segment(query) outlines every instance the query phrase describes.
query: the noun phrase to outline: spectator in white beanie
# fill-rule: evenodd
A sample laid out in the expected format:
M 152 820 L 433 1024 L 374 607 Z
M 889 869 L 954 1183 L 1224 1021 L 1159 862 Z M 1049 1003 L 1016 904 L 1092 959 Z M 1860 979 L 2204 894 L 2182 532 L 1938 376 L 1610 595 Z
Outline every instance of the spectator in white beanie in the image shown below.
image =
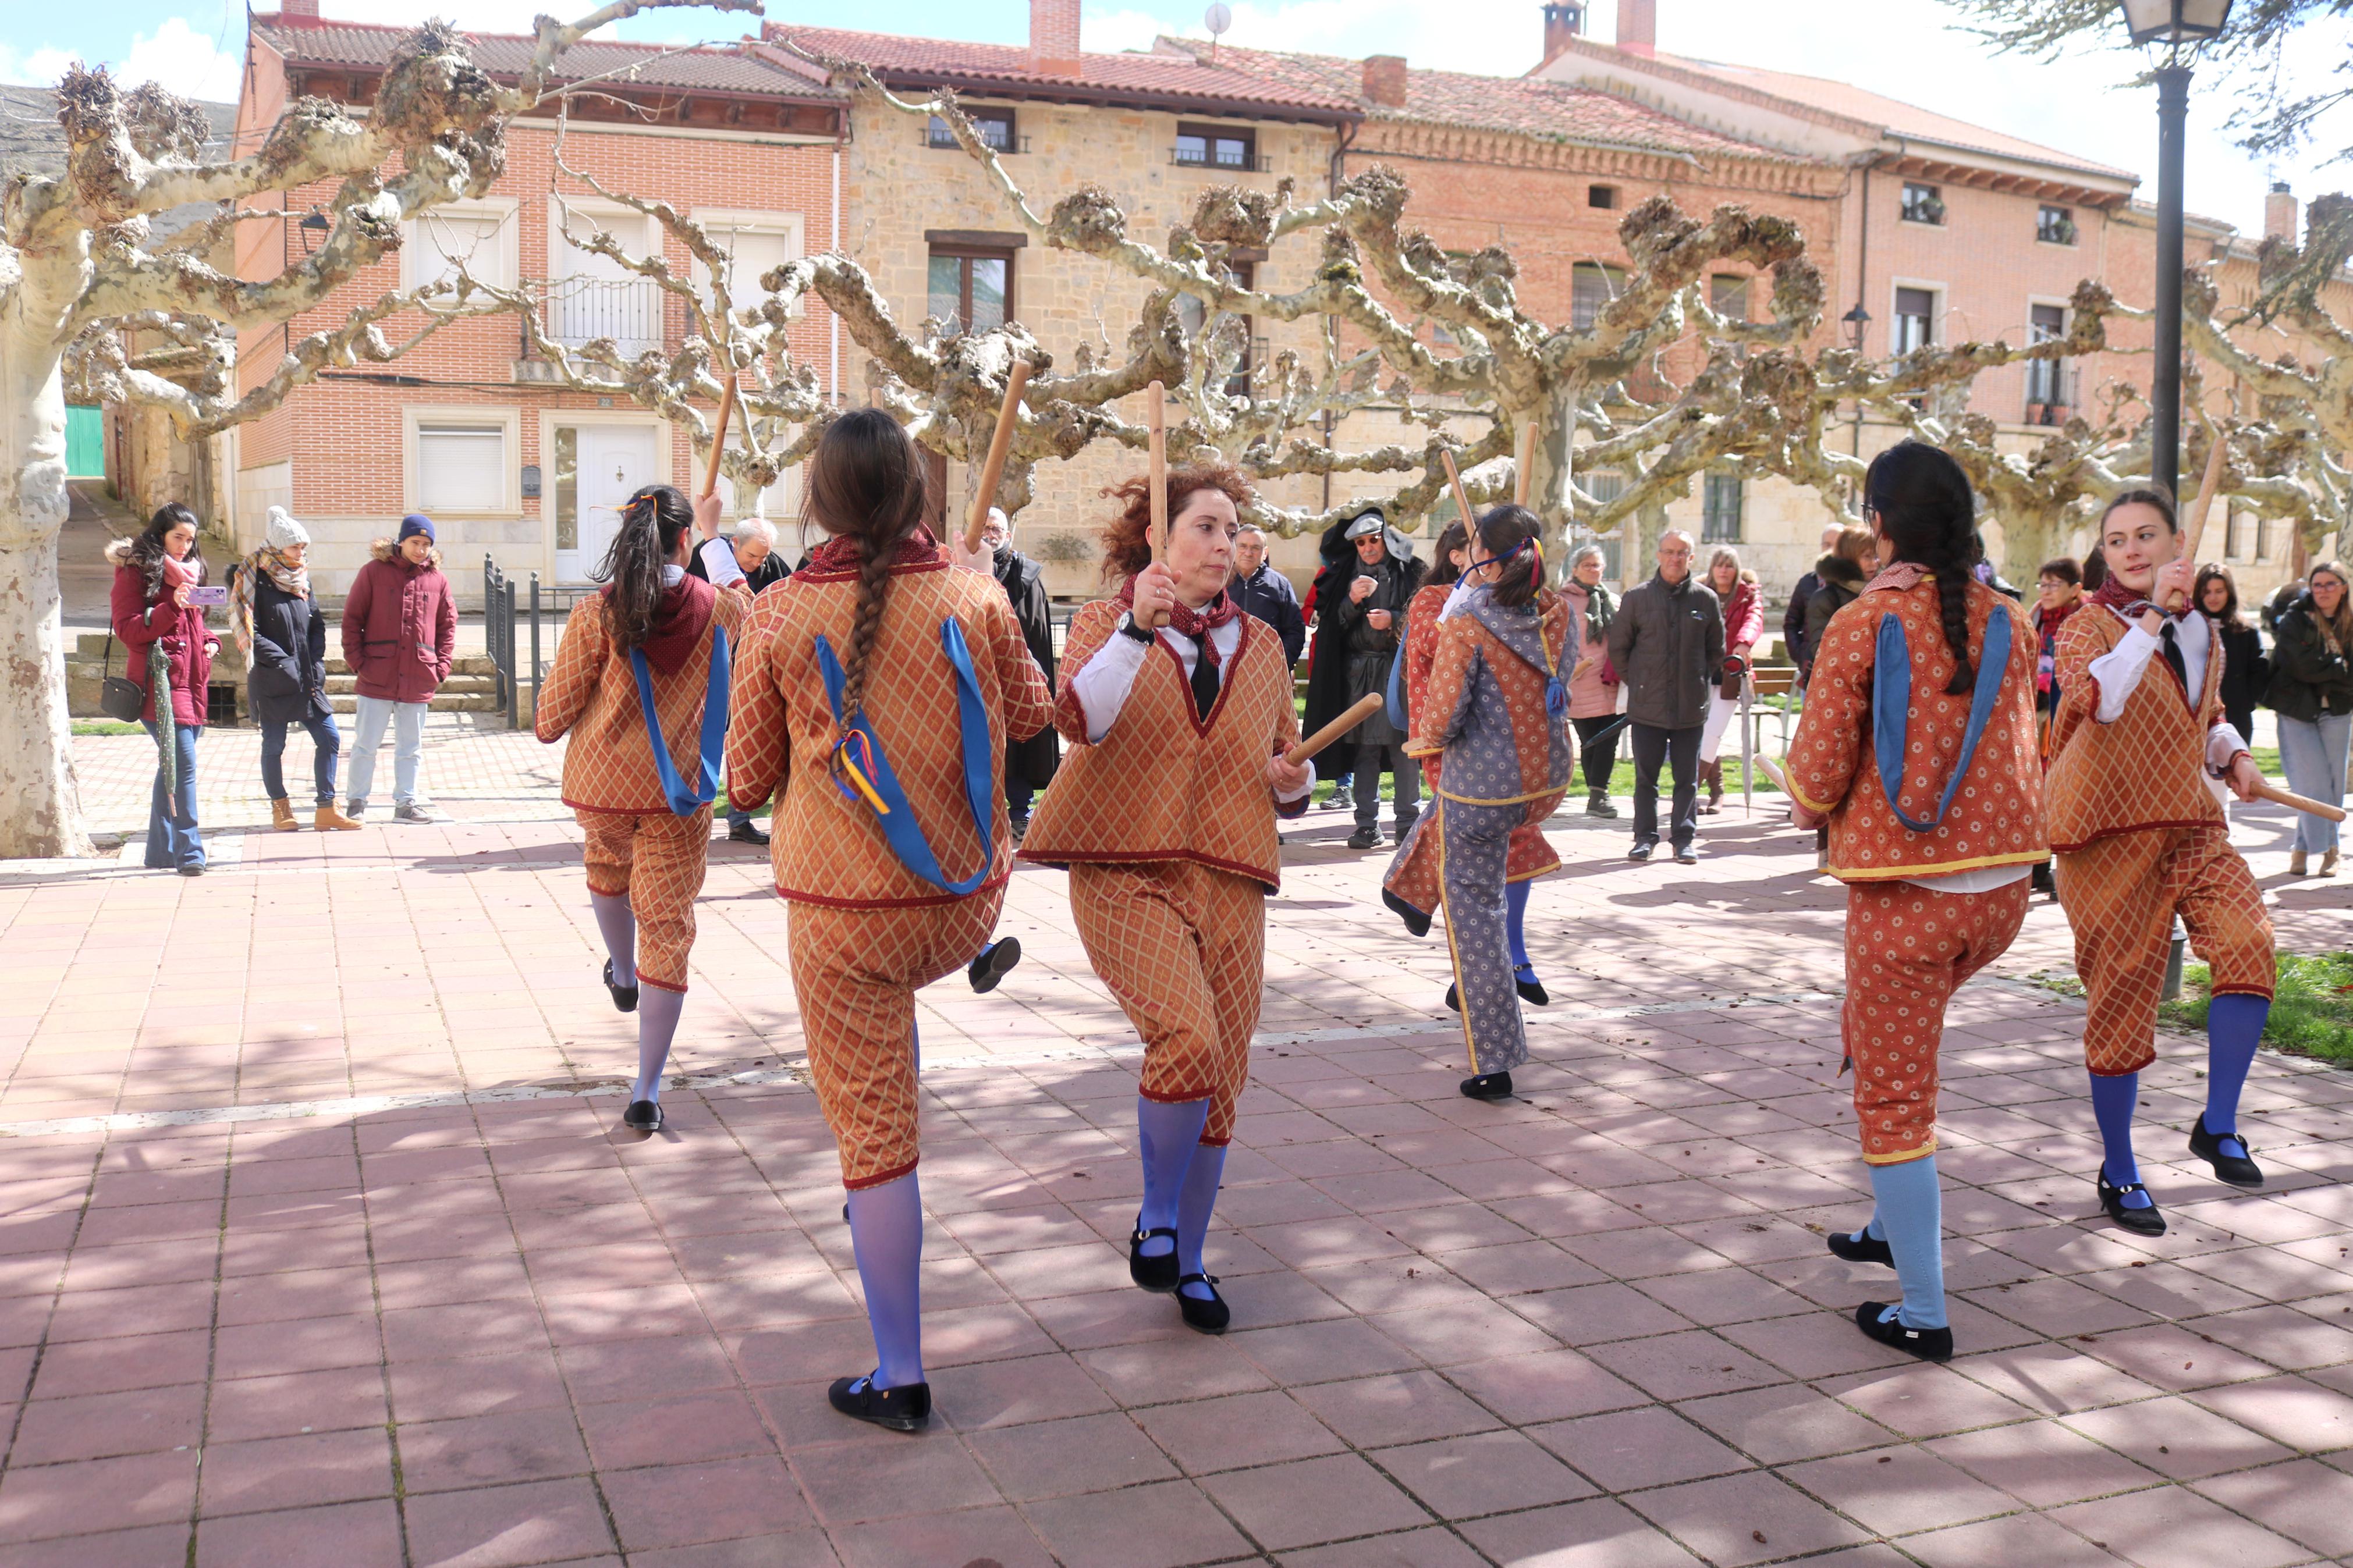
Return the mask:
M 263 545 L 237 564 L 231 574 L 231 618 L 236 638 L 248 661 L 248 712 L 262 732 L 261 770 L 277 831 L 300 829 L 283 779 L 282 758 L 289 727 L 300 724 L 314 744 L 314 826 L 318 831 L 355 830 L 361 824 L 336 810 L 334 804 L 341 738 L 325 689 L 326 627 L 307 573 L 308 531 L 281 506 L 268 509 Z

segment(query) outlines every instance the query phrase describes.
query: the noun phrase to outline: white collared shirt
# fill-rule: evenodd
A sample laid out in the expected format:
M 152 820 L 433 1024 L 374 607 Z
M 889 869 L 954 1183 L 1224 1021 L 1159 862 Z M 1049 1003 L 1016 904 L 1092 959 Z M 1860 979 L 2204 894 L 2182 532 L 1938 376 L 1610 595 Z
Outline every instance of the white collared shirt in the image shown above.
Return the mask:
M 2114 648 L 2092 661 L 2088 669 L 2098 684 L 2100 699 L 2095 716 L 2099 723 L 2116 723 L 2162 645 L 2160 637 L 2146 631 L 2135 620 Z M 2203 613 L 2191 612 L 2173 620 L 2183 664 L 2188 700 L 2194 704 L 2204 687 L 2209 660 L 2216 652 L 2211 626 Z M 2225 769 L 2235 753 L 2252 749 L 2232 725 L 2222 722 L 2209 731 L 2205 758 L 2208 769 Z
M 1087 742 L 1099 744 L 1113 725 L 1151 649 L 1125 634 L 1114 633 L 1069 681 L 1087 720 Z M 1239 616 L 1210 631 L 1210 643 L 1219 655 L 1221 678 L 1229 678 L 1243 630 L 1242 618 Z M 1198 658 L 1195 639 L 1165 626 L 1155 635 L 1176 655 L 1188 683 Z M 1301 798 L 1314 787 L 1312 770 L 1309 780 L 1300 790 L 1276 796 L 1285 803 Z

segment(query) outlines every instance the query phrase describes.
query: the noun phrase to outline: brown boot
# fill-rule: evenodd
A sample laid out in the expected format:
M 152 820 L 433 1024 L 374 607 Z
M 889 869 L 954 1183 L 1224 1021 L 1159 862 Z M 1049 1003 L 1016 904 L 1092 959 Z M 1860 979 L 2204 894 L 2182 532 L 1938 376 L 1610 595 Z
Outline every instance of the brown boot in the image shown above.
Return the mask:
M 271 801 L 273 830 L 284 832 L 298 831 L 300 826 L 290 800 L 280 798 Z
M 2322 878 L 2333 878 L 2337 875 L 2339 851 L 2333 848 L 2324 852 L 2316 875 Z
M 1719 812 L 1724 792 L 1722 779 L 1722 765 L 1720 762 L 1704 762 L 1699 764 L 1700 781 L 1708 787 L 1707 798 L 1697 805 L 1696 810 L 1701 815 L 1714 815 Z
M 317 806 L 314 818 L 315 829 L 321 831 L 358 830 L 364 825 L 342 814 L 332 803 Z

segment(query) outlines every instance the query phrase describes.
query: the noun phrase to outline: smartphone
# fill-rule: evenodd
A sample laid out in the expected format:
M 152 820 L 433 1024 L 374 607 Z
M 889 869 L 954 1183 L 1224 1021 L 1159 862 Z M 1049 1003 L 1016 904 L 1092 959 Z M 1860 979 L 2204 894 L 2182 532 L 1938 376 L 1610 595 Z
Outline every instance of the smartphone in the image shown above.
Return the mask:
M 189 603 L 192 607 L 225 607 L 229 603 L 229 588 L 225 585 L 207 586 L 200 585 L 189 588 Z

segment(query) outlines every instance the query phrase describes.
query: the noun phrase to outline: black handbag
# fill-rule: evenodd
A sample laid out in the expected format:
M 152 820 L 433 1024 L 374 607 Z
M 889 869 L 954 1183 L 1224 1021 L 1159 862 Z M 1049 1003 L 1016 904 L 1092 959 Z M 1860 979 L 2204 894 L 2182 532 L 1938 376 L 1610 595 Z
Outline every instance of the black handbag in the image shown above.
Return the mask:
M 102 669 L 102 679 L 100 703 L 101 710 L 110 718 L 121 722 L 138 722 L 142 718 L 147 703 L 148 688 L 126 677 L 115 677 L 111 674 L 111 659 L 114 638 L 110 632 Z

